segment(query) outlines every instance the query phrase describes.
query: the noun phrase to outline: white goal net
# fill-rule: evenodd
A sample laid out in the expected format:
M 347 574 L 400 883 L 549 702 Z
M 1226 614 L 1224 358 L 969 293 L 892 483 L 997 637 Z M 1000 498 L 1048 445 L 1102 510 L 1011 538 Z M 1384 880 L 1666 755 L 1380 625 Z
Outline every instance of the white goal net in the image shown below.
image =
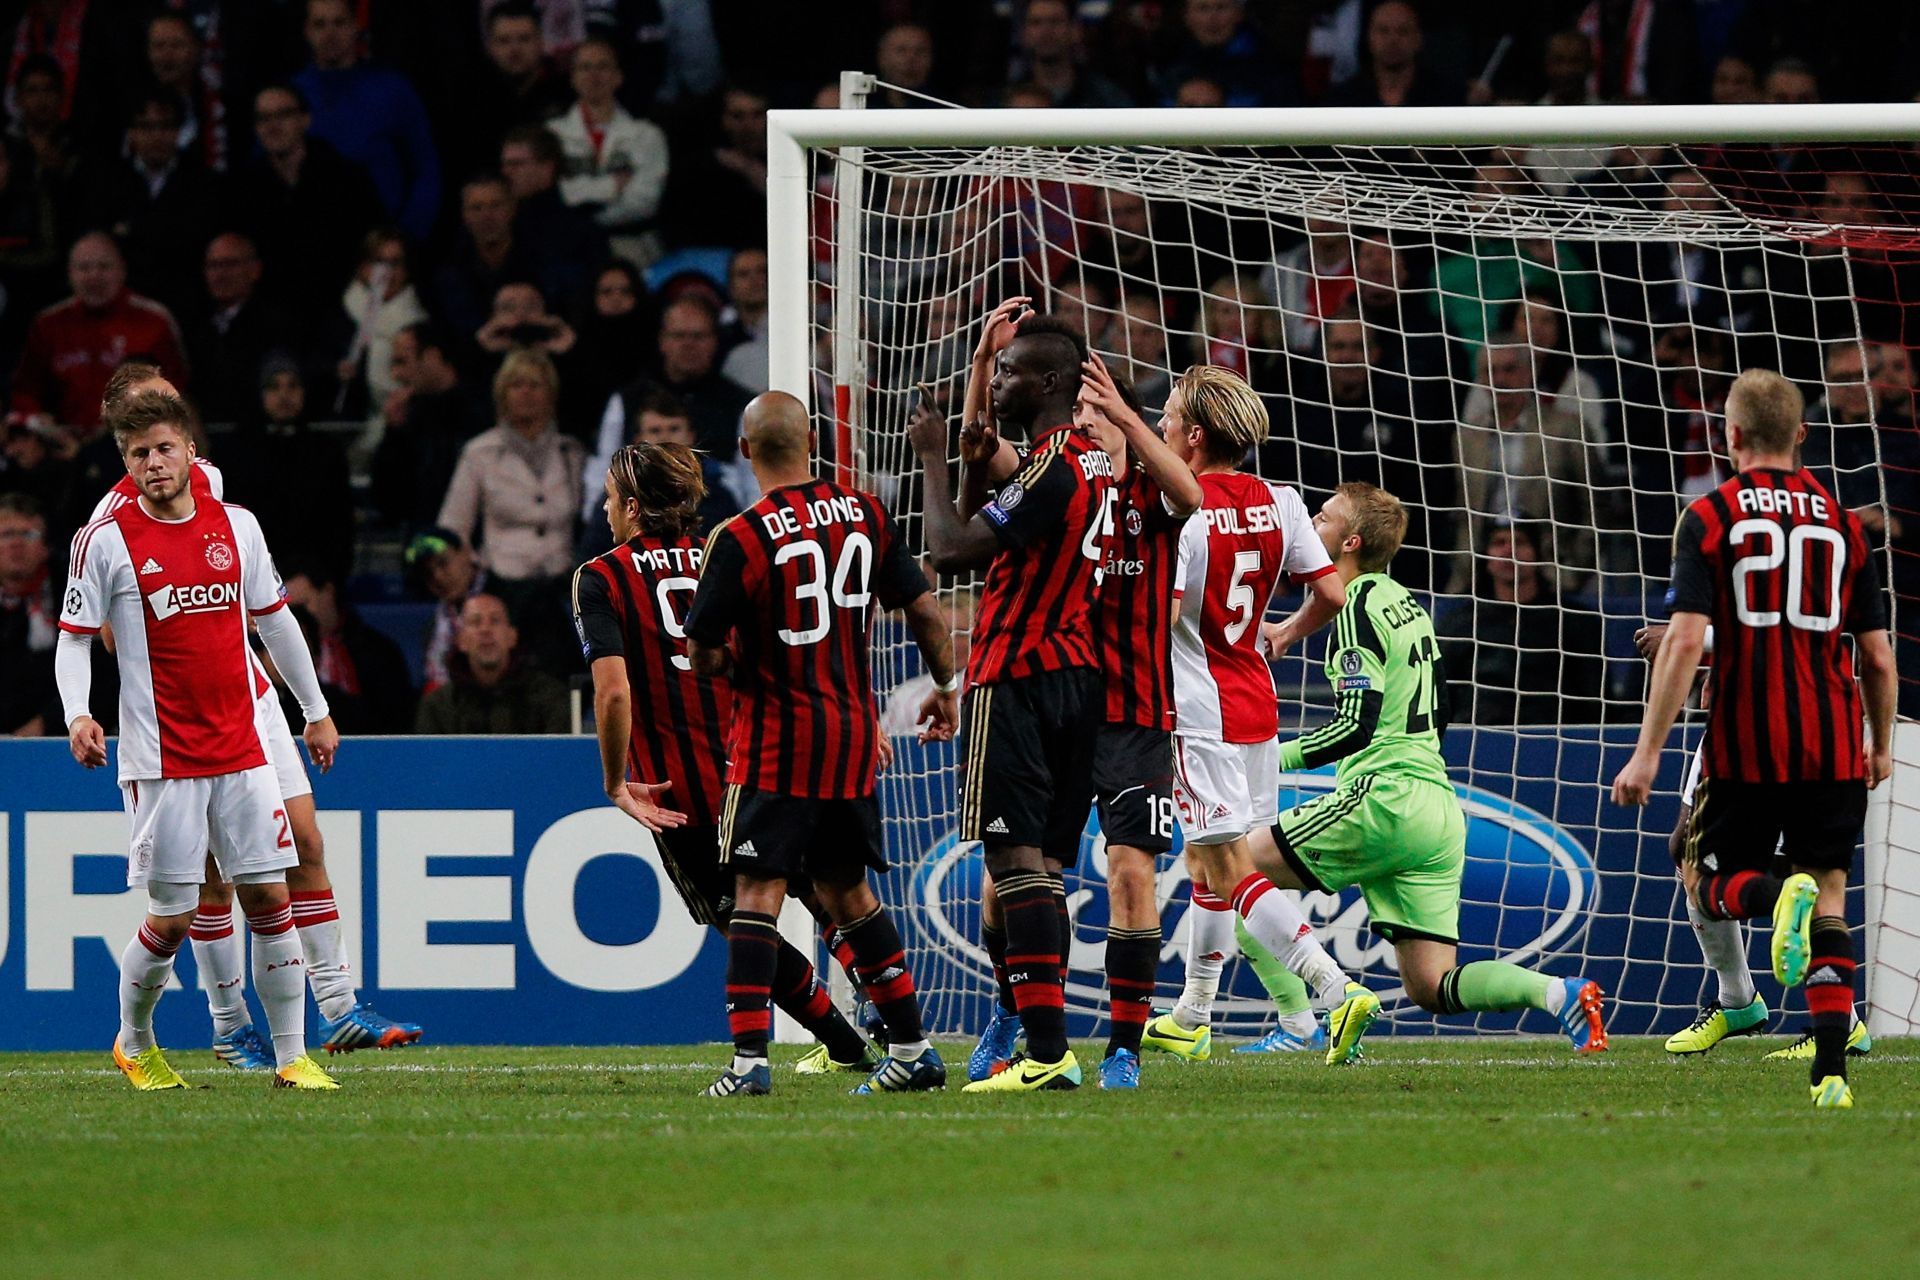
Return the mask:
M 1299 486 L 1311 508 L 1343 480 L 1378 482 L 1408 504 L 1412 527 L 1392 571 L 1430 606 L 1446 653 L 1454 716 L 1444 747 L 1471 822 L 1461 959 L 1499 956 L 1596 979 L 1610 994 L 1615 1032 L 1669 1032 L 1711 994 L 1666 852 L 1697 716 L 1674 734 L 1655 803 L 1640 812 L 1612 807 L 1606 792 L 1632 745 L 1646 681 L 1634 634 L 1662 618 L 1672 534 L 1681 506 L 1730 474 L 1719 436 L 1723 395 L 1740 368 L 1776 368 L 1803 388 L 1808 406 L 1807 462 L 1897 550 L 1912 458 L 1891 453 L 1874 421 L 1913 412 L 1901 293 L 1916 184 L 1896 147 L 1515 145 L 1501 146 L 874 145 L 809 149 L 813 399 L 837 465 L 883 497 L 915 536 L 921 493 L 903 431 L 916 383 L 932 384 L 953 413 L 983 314 L 1013 293 L 1075 321 L 1157 417 L 1173 374 L 1195 362 L 1237 368 L 1267 400 L 1274 432 L 1251 462 L 1264 477 Z M 882 891 L 903 916 L 931 1026 L 946 1033 L 979 1028 L 992 978 L 978 939 L 979 850 L 954 841 L 952 753 L 907 744 L 882 786 L 894 871 Z M 1307 896 L 1306 907 L 1337 959 L 1386 996 L 1393 1031 L 1432 1030 L 1437 1022 L 1398 998 L 1390 948 L 1367 929 L 1364 904 L 1351 894 Z M 1085 857 L 1069 878 L 1077 933 L 1068 1002 L 1077 1034 L 1104 1017 L 1102 847 L 1090 823 Z M 1274 665 L 1285 736 L 1320 723 L 1331 707 L 1320 636 Z M 1176 859 L 1162 871 L 1165 998 L 1178 971 L 1188 891 Z M 1223 1029 L 1252 1034 L 1272 1016 L 1255 980 L 1236 965 L 1228 972 Z M 884 632 L 876 673 L 882 698 L 922 674 L 905 632 Z M 940 583 L 963 641 L 975 585 Z M 1513 1015 L 1482 1015 L 1479 1029 L 1551 1030 Z M 1768 984 L 1764 947 L 1753 952 L 1771 1005 L 1800 1011 Z M 1292 796 L 1330 786 L 1330 775 L 1286 778 Z M 1913 1016 L 1910 960 L 1900 1017 Z

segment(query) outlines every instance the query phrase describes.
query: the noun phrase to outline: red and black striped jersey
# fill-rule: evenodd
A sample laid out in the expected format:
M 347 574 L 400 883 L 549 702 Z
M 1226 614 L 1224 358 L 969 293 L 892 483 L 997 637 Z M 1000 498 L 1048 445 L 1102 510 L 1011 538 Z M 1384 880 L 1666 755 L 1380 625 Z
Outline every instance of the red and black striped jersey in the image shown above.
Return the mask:
M 1016 474 L 980 512 L 1004 545 L 991 562 L 975 619 L 967 675 L 969 685 L 981 685 L 1069 668 L 1100 668 L 1093 632 L 1092 607 L 1097 572 L 1104 556 L 1102 531 L 1113 495 L 1114 473 L 1111 457 L 1084 433 L 1063 425 L 1041 436 L 1022 457 Z
M 880 733 L 870 671 L 870 635 L 875 603 L 888 611 L 905 606 L 930 588 L 879 499 L 829 481 L 817 479 L 772 490 L 751 507 L 714 530 L 686 626 L 689 637 L 709 647 L 733 643 L 736 704 L 729 736 L 727 781 L 762 791 L 818 799 L 857 799 L 873 794 Z
M 605 657 L 623 657 L 632 694 L 628 776 L 637 781 L 672 783 L 664 804 L 685 813 L 693 825 L 717 824 L 725 781 L 726 739 L 735 697 L 726 683 L 694 674 L 687 656 L 683 621 L 697 587 L 702 550 L 691 537 L 641 534 L 575 570 L 572 595 L 574 622 L 588 664 Z
M 1707 777 L 1751 782 L 1838 781 L 1864 778 L 1861 701 L 1846 635 L 1886 629 L 1889 614 L 1862 524 L 1807 471 L 1756 468 L 1735 476 L 1688 506 L 1677 536 L 1669 611 L 1707 614 L 1716 632 L 1704 760 Z
M 1186 518 L 1170 515 L 1162 487 L 1137 462 L 1115 480 L 1111 526 L 1105 530 L 1105 550 L 1092 617 L 1106 689 L 1106 721 L 1169 730 L 1175 726 L 1171 681 L 1171 637 L 1174 583 L 1180 532 Z

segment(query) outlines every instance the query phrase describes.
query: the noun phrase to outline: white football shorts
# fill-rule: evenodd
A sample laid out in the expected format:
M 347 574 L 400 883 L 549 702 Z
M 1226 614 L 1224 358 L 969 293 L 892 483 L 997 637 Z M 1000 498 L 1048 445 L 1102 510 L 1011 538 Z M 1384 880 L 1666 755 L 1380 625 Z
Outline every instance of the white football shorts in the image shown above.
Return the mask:
M 1278 817 L 1278 738 L 1245 745 L 1217 740 L 1174 733 L 1174 791 L 1185 842 L 1212 845 L 1242 838 L 1256 827 L 1274 824 Z
M 1691 808 L 1702 774 L 1704 750 L 1704 740 L 1692 755 L 1680 794 L 1681 803 Z
M 276 691 L 270 688 L 267 694 L 256 700 L 256 725 L 270 765 L 276 776 L 280 795 L 287 799 L 312 794 L 312 786 L 302 757 Z
M 151 882 L 197 885 L 205 880 L 205 860 L 210 851 L 224 880 L 296 866 L 297 854 L 273 768 L 264 766 L 210 777 L 127 781 L 120 785 L 130 822 L 128 885 L 141 885 Z

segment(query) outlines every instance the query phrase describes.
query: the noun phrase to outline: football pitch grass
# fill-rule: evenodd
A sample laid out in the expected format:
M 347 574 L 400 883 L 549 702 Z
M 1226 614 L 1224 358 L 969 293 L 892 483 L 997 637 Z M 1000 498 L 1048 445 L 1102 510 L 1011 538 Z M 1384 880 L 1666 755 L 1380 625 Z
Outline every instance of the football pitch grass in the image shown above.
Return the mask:
M 1818 1114 L 1809 1105 L 1804 1064 L 1760 1062 L 1782 1039 L 1730 1041 L 1703 1059 L 1669 1060 L 1654 1040 L 1620 1040 L 1601 1058 L 1574 1059 L 1561 1040 L 1379 1039 L 1362 1065 L 1336 1071 L 1310 1058 L 1233 1055 L 1222 1041 L 1207 1064 L 1150 1056 L 1139 1092 L 962 1096 L 965 1045 L 941 1043 L 955 1081 L 944 1094 L 853 1099 L 854 1076 L 795 1077 L 796 1048 L 777 1046 L 774 1096 L 720 1101 L 697 1096 L 727 1056 L 722 1046 L 589 1049 L 424 1048 L 335 1059 L 341 1092 L 292 1094 L 216 1065 L 207 1051 L 169 1054 L 193 1090 L 136 1095 L 101 1053 L 0 1055 L 0 1277 L 194 1274 L 481 1276 L 1010 1276 L 1525 1276 L 1912 1275 L 1920 1252 L 1920 1041 L 1886 1041 L 1853 1067 L 1856 1109 Z

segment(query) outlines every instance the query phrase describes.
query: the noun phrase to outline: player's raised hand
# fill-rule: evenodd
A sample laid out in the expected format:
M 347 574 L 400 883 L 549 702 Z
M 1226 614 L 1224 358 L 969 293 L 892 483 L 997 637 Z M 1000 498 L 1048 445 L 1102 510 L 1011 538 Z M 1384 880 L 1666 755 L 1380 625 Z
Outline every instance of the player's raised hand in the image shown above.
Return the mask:
M 106 764 L 107 758 L 104 729 L 91 716 L 83 716 L 75 719 L 70 727 L 70 749 L 76 761 L 89 770 Z
M 937 407 L 931 387 L 919 382 L 916 386 L 919 396 L 909 420 L 907 435 L 910 446 L 923 462 L 938 460 L 943 466 L 947 459 L 949 434 L 947 420 Z
M 995 356 L 1013 340 L 1020 322 L 1032 314 L 1031 297 L 1022 295 L 1009 298 L 1000 303 L 988 315 L 974 353 L 975 365 L 990 364 Z
M 988 413 L 981 412 L 962 424 L 959 439 L 960 457 L 966 464 L 975 465 L 991 460 L 998 452 L 1000 441 L 995 424 Z
M 1105 363 L 1097 353 L 1090 353 L 1089 359 L 1082 364 L 1083 391 L 1090 406 L 1123 430 L 1131 428 L 1146 430 L 1145 424 L 1126 403 Z
M 324 774 L 330 771 L 333 766 L 340 740 L 340 735 L 332 719 L 328 716 L 307 725 L 302 736 L 314 765 Z
M 1657 756 L 1649 758 L 1637 751 L 1615 778 L 1612 789 L 1612 799 L 1615 804 L 1631 807 L 1638 807 L 1647 804 L 1657 773 L 1658 762 Z
M 653 784 L 626 782 L 609 793 L 609 797 L 620 810 L 654 833 L 686 826 L 687 816 L 683 813 L 670 809 L 659 803 L 659 797 L 670 789 L 671 783 Z
M 936 689 L 930 692 L 919 708 L 917 719 L 919 725 L 918 740 L 922 743 L 953 740 L 959 719 L 959 695 L 957 691 L 944 693 Z
M 1668 623 L 1653 623 L 1641 628 L 1635 633 L 1633 641 L 1637 651 L 1643 658 L 1650 662 L 1655 659 L 1667 633 Z

